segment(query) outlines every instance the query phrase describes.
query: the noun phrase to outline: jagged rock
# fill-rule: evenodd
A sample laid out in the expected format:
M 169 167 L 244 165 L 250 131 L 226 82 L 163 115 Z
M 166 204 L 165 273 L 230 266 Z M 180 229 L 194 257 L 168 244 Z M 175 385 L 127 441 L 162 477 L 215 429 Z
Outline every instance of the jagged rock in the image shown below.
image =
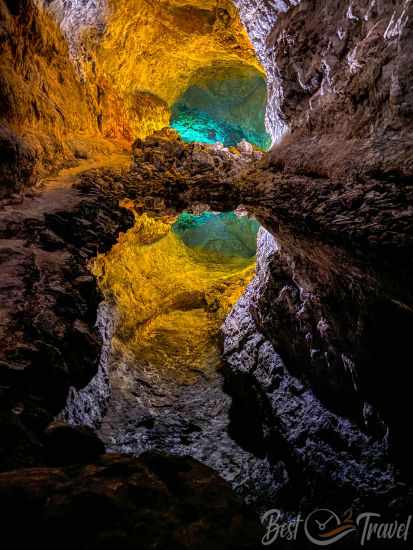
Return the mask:
M 259 267 L 255 286 L 246 294 L 225 325 L 228 386 L 234 395 L 232 435 L 261 456 L 272 455 L 298 484 L 278 496 L 287 509 L 295 508 L 300 498 L 344 502 L 364 491 L 375 503 L 375 490 L 384 492 L 379 507 L 394 503 L 393 479 L 411 480 L 411 454 L 406 422 L 411 412 L 410 340 L 413 327 L 412 298 L 412 53 L 412 2 L 372 2 L 365 0 L 235 0 L 268 75 L 267 125 L 276 143 L 263 160 L 239 150 L 183 143 L 169 130 L 134 143 L 134 165 L 129 169 L 99 169 L 82 176 L 75 189 L 49 190 L 43 199 L 36 197 L 28 211 L 17 195 L 1 215 L 1 322 L 0 381 L 6 433 L 0 468 L 41 464 L 43 451 L 36 437 L 63 406 L 70 386 L 83 387 L 97 371 L 100 342 L 93 325 L 99 297 L 93 284 L 83 280 L 88 260 L 111 248 L 119 231 L 131 227 L 133 215 L 118 207 L 119 199 L 128 199 L 138 210 L 171 211 L 207 204 L 216 209 L 233 209 L 242 201 L 277 238 L 277 246 Z M 124 33 L 105 33 L 98 3 L 53 3 L 66 35 L 77 25 L 82 5 L 90 9 L 86 25 L 97 31 L 73 35 L 72 54 L 83 45 L 76 63 L 84 82 L 78 80 L 59 29 L 38 3 L 2 1 L 0 7 L 2 49 L 0 108 L 6 125 L 0 137 L 3 150 L 0 173 L 6 184 L 1 196 L 19 191 L 25 182 L 33 182 L 41 158 L 51 169 L 57 159 L 87 156 L 80 133 L 131 136 L 130 112 L 137 131 L 145 133 L 164 124 L 173 95 L 187 86 L 187 77 L 177 80 L 170 47 L 162 64 L 156 55 L 140 72 L 137 67 L 149 57 L 125 48 Z M 189 44 L 202 58 L 204 51 L 192 37 L 188 13 L 195 17 L 197 37 L 218 38 L 208 60 L 221 59 L 223 53 L 259 68 L 233 9 L 209 10 L 202 1 L 168 3 L 169 22 L 179 23 L 188 41 L 177 42 L 174 28 L 172 44 L 184 48 Z M 135 78 L 122 78 L 123 73 L 143 76 L 156 97 L 121 89 L 124 102 L 106 85 L 105 74 L 135 83 Z M 36 472 L 6 474 L 6 486 L 13 478 L 12 513 L 20 519 L 25 474 L 36 486 Z M 41 499 L 70 474 L 43 470 Z M 134 18 L 135 2 L 121 2 L 116 9 L 118 27 L 132 14 Z M 108 40 L 100 51 L 110 56 L 99 65 L 94 48 L 104 34 Z M 88 475 L 87 468 L 74 480 L 73 495 Z M 103 544 L 131 542 L 115 534 Z M 29 520 L 41 521 L 27 502 Z M 122 48 L 121 72 L 113 52 Z M 63 509 L 54 501 L 53 514 L 60 519 Z M 142 117 L 141 105 L 148 109 L 148 118 Z M 320 483 L 315 489 L 305 475 Z M 154 36 L 151 16 L 148 36 Z M 68 510 L 77 513 L 72 500 Z
M 259 547 L 260 531 L 255 517 L 237 499 L 226 482 L 219 478 L 213 470 L 188 457 L 173 457 L 152 453 L 146 453 L 139 458 L 132 458 L 119 455 L 105 455 L 97 462 L 84 466 L 72 466 L 65 468 L 46 468 L 26 469 L 0 474 L 0 500 L 7 503 L 3 515 L 3 535 L 12 538 L 17 546 L 35 545 L 46 549 L 58 547 L 68 549 L 80 545 L 86 549 L 108 548 L 211 549 L 245 550 Z
M 380 432 L 370 436 L 367 429 L 332 411 L 330 407 L 317 398 L 317 384 L 310 373 L 300 372 L 298 377 L 284 363 L 271 342 L 277 338 L 264 323 L 262 315 L 267 314 L 267 322 L 277 314 L 262 307 L 263 302 L 271 295 L 268 307 L 280 300 L 280 296 L 271 294 L 273 285 L 277 284 L 273 270 L 277 266 L 279 249 L 273 237 L 266 230 L 261 230 L 257 255 L 257 275 L 226 320 L 223 327 L 226 388 L 233 397 L 232 422 L 231 432 L 236 439 L 260 453 L 266 453 L 276 462 L 282 460 L 288 472 L 289 482 L 286 491 L 278 494 L 280 507 L 284 507 L 294 499 L 296 504 L 314 506 L 318 500 L 321 506 L 327 499 L 330 504 L 342 505 L 361 496 L 385 494 L 384 503 L 396 484 L 396 472 L 389 459 L 389 444 L 383 424 Z
M 309 382 L 313 390 L 329 409 L 351 418 L 358 424 L 376 434 L 383 434 L 382 421 L 388 426 L 393 457 L 409 477 L 411 455 L 405 448 L 405 436 L 402 427 L 410 401 L 409 394 L 412 378 L 406 359 L 409 355 L 409 336 L 413 329 L 411 280 L 413 264 L 412 126 L 411 64 L 407 60 L 412 54 L 412 5 L 401 0 L 393 3 L 338 0 L 334 2 L 268 0 L 259 4 L 253 0 L 236 0 L 240 12 L 267 72 L 269 87 L 267 121 L 277 142 L 263 160 L 242 176 L 240 184 L 242 200 L 277 239 L 278 250 L 271 262 L 268 281 L 258 301 L 250 306 L 258 329 L 271 343 L 294 375 Z
M 79 389 L 87 384 L 97 371 L 101 346 L 100 335 L 95 325 L 97 309 L 101 297 L 88 268 L 88 261 L 98 253 L 108 250 L 115 242 L 120 231 L 128 229 L 134 221 L 130 211 L 120 208 L 108 191 L 102 190 L 108 200 L 101 201 L 103 197 L 81 195 L 72 189 L 70 183 L 65 189 L 63 179 L 62 188 L 26 199 L 18 206 L 10 205 L 3 208 L 0 217 L 2 281 L 0 290 L 2 307 L 0 381 L 4 397 L 1 407 L 7 417 L 12 410 L 17 410 L 17 416 L 11 423 L 7 421 L 8 430 L 16 429 L 16 438 L 20 441 L 26 432 L 28 438 L 27 457 L 22 461 L 18 456 L 14 465 L 12 452 L 2 453 L 0 468 L 4 469 L 19 465 L 42 463 L 43 457 L 36 447 L 30 452 L 30 441 L 36 440 L 52 419 L 65 405 L 69 390 L 73 386 Z
M 259 160 L 263 154 L 253 148 L 229 149 L 220 144 L 184 143 L 174 129 L 165 128 L 144 139 L 136 140 L 132 148 L 134 163 L 130 168 L 117 175 L 107 172 L 105 178 L 118 180 L 118 186 L 113 190 L 120 199 L 132 199 L 137 204 L 144 204 L 147 209 L 152 210 L 152 200 L 162 208 L 169 207 L 177 209 L 191 208 L 198 203 L 205 203 L 218 210 L 233 210 L 239 205 L 241 198 L 236 184 L 241 174 L 253 160 Z M 85 175 L 78 188 L 98 192 L 103 180 Z

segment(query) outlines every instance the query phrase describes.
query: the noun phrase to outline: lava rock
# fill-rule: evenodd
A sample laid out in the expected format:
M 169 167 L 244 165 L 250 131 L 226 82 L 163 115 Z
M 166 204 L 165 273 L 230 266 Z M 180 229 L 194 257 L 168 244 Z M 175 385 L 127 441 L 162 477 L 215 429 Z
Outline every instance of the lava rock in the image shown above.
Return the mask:
M 20 468 L 34 466 L 43 461 L 43 449 L 40 442 L 33 433 L 24 424 L 16 413 L 21 411 L 16 408 L 16 412 L 4 411 L 0 413 L 1 439 L 0 440 L 0 471 L 5 471 L 20 467 Z

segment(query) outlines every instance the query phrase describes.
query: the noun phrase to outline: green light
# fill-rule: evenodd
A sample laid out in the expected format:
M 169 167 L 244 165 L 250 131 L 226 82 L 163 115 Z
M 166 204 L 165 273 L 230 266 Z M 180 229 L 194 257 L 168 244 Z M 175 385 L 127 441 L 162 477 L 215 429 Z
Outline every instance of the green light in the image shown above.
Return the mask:
M 248 218 L 247 216 L 238 216 L 233 212 L 229 212 L 216 214 L 210 212 L 206 212 L 201 215 L 194 215 L 186 212 L 180 215 L 178 219 L 172 227 L 173 232 L 189 247 L 213 252 L 228 257 L 233 257 L 252 258 L 256 253 L 257 233 L 259 229 L 259 224 L 256 220 Z
M 179 132 L 183 140 L 187 142 L 200 142 L 213 144 L 219 142 L 228 147 L 237 145 L 240 141 L 245 140 L 264 150 L 268 149 L 271 144 L 271 140 L 265 129 L 266 84 L 264 79 L 254 73 L 248 75 L 232 70 L 226 79 L 214 80 L 212 71 L 211 77 L 202 84 L 190 86 L 172 107 L 171 126 Z

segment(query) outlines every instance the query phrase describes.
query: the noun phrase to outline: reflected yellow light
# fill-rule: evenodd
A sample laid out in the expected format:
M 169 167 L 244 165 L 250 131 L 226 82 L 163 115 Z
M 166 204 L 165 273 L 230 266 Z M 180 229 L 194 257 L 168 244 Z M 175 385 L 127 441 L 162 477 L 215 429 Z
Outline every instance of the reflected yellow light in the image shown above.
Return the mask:
M 163 375 L 170 375 L 184 381 L 193 378 L 195 370 L 202 370 L 213 361 L 217 361 L 217 337 L 221 323 L 242 293 L 254 274 L 255 258 L 230 257 L 200 249 L 188 248 L 170 228 L 170 221 L 156 220 L 145 214 L 136 217 L 136 223 L 133 229 L 121 237 L 117 245 L 106 255 L 101 255 L 94 261 L 92 268 L 106 297 L 112 300 L 117 306 L 120 318 L 115 341 L 115 346 L 133 353 L 138 361 L 145 361 L 162 370 Z

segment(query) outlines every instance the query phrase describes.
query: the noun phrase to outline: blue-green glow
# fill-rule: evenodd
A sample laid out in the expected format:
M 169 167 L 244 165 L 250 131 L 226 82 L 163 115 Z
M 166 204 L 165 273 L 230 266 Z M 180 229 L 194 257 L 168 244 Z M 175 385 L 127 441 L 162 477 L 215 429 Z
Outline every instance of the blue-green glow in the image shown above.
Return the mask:
M 178 131 L 182 139 L 187 142 L 197 142 L 213 144 L 219 142 L 228 147 L 236 145 L 244 139 L 249 142 L 264 150 L 268 149 L 271 144 L 271 138 L 265 133 L 260 133 L 249 131 L 236 124 L 230 124 L 223 121 L 217 120 L 207 113 L 194 109 L 179 105 L 174 109 L 171 126 Z
M 229 67 L 225 66 L 219 67 L 213 66 L 206 69 L 198 75 L 200 79 L 199 83 L 191 85 L 177 100 L 172 107 L 171 126 L 179 132 L 183 140 L 188 142 L 221 143 L 228 147 L 237 145 L 240 141 L 245 140 L 264 150 L 268 149 L 271 144 L 271 140 L 265 129 L 265 114 L 267 94 L 265 80 L 255 69 L 242 66 Z
M 221 254 L 225 256 L 235 256 L 248 258 L 253 257 L 256 253 L 257 234 L 260 226 L 257 221 L 246 216 L 238 216 L 233 212 L 217 213 L 206 212 L 200 215 L 195 215 L 185 212 L 180 215 L 175 223 L 172 227 L 173 232 L 188 246 L 194 248 L 199 248 Z

